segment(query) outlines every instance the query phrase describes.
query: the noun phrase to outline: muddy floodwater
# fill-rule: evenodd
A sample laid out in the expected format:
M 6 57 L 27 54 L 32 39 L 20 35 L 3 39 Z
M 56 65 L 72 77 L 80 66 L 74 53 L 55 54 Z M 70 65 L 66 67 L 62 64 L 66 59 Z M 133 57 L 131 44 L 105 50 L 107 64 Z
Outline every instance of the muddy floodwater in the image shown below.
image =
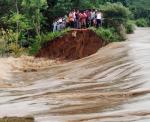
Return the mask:
M 135 33 L 129 36 L 126 42 L 113 43 L 101 49 L 95 54 L 85 58 L 67 63 L 57 63 L 50 66 L 48 62 L 45 64 L 40 64 L 45 66 L 38 70 L 32 70 L 29 72 L 23 72 L 14 66 L 14 64 L 18 65 L 16 59 L 12 58 L 6 58 L 0 59 L 0 117 L 9 116 L 26 116 L 30 115 L 35 117 L 36 122 L 150 122 L 150 28 L 138 28 Z M 39 65 L 34 67 L 40 67 Z

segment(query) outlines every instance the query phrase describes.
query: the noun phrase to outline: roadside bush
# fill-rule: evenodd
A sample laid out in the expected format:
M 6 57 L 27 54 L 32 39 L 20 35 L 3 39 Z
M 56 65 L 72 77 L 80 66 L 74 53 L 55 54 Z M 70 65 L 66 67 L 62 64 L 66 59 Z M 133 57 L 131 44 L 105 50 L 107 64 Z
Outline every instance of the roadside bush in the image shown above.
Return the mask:
M 29 55 L 33 55 L 36 54 L 41 47 L 41 42 L 39 41 L 35 41 L 31 46 L 29 50 Z
M 145 20 L 147 20 L 148 27 L 150 27 L 150 17 L 149 17 Z
M 119 36 L 119 41 L 127 39 L 126 38 L 126 31 L 125 26 L 127 22 L 129 17 L 130 17 L 131 13 L 128 8 L 127 8 L 120 3 L 107 3 L 107 4 L 103 6 L 103 12 L 105 20 L 104 21 L 104 26 L 108 28 L 112 28 L 111 27 L 115 28 L 115 33 L 112 34 L 116 34 L 113 36 L 117 36 L 118 39 Z M 116 40 L 117 39 L 112 39 L 112 40 Z
M 125 26 L 127 35 L 128 34 L 130 34 L 134 32 L 135 28 L 135 26 L 133 22 L 129 21 L 128 20 Z
M 27 52 L 27 49 L 20 47 L 18 44 L 12 43 L 8 46 L 9 51 L 8 49 L 9 53 L 9 55 L 16 57 L 18 57 L 22 55 L 23 54 L 27 54 L 28 50 Z
M 101 28 L 97 29 L 95 28 L 91 28 L 93 31 L 105 41 L 106 41 L 106 43 L 114 42 L 118 42 L 121 41 L 121 37 L 120 36 L 116 31 L 114 28 Z
M 146 19 L 142 18 L 137 20 L 136 21 L 136 25 L 139 27 L 148 27 L 148 21 Z
M 103 7 L 103 12 L 105 20 L 107 26 L 112 26 L 116 28 L 118 25 L 123 24 L 127 21 L 130 14 L 130 13 L 129 9 L 125 7 L 120 3 L 108 3 L 104 6 Z
M 5 54 L 6 50 L 6 44 L 4 40 L 0 38 L 0 56 L 3 56 L 7 54 Z
M 7 56 L 5 55 L 10 56 L 10 55 L 13 56 L 20 56 L 21 54 L 25 54 L 27 53 L 27 49 L 24 48 L 20 46 L 18 41 L 18 43 L 16 42 L 17 34 L 18 33 L 12 32 L 14 31 L 9 29 L 5 30 L 1 28 L 0 33 L 0 55 L 3 56 Z

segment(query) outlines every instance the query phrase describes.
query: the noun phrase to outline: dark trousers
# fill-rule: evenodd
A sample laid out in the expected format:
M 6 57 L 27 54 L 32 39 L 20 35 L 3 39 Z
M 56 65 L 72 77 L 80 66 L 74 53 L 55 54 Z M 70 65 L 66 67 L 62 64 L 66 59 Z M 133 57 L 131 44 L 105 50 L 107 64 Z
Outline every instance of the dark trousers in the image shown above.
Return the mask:
M 101 25 L 101 19 L 97 19 L 96 22 L 96 26 L 98 29 Z
M 74 28 L 74 21 L 71 21 L 70 23 L 70 27 L 73 28 Z

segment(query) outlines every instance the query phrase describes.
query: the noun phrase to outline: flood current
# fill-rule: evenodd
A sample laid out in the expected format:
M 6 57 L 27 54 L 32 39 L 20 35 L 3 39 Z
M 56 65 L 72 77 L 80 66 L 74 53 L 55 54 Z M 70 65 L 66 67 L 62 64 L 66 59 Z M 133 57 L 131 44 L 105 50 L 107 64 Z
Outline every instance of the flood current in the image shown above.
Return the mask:
M 36 122 L 150 122 L 150 28 L 138 28 L 135 33 L 128 36 L 128 40 L 124 42 L 113 43 L 102 48 L 95 54 L 85 58 L 67 63 L 58 63 L 51 65 L 43 64 L 45 68 L 42 68 L 38 70 L 27 72 L 23 72 L 14 66 L 18 65 L 16 59 L 12 58 L 1 58 L 0 61 L 0 117 L 9 116 L 34 116 Z

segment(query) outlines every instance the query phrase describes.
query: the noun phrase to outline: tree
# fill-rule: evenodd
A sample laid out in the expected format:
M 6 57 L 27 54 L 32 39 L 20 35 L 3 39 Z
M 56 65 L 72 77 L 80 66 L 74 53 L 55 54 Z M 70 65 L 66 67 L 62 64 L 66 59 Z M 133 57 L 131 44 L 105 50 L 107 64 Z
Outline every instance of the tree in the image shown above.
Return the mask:
M 57 0 L 47 0 L 47 3 L 50 8 L 54 7 L 57 3 L 59 1 Z
M 24 13 L 26 16 L 30 21 L 31 26 L 33 26 L 38 37 L 40 40 L 41 30 L 41 24 L 44 19 L 43 15 L 41 11 L 42 9 L 46 7 L 47 3 L 47 1 L 45 0 L 23 0 L 22 3 L 22 5 L 24 9 Z

